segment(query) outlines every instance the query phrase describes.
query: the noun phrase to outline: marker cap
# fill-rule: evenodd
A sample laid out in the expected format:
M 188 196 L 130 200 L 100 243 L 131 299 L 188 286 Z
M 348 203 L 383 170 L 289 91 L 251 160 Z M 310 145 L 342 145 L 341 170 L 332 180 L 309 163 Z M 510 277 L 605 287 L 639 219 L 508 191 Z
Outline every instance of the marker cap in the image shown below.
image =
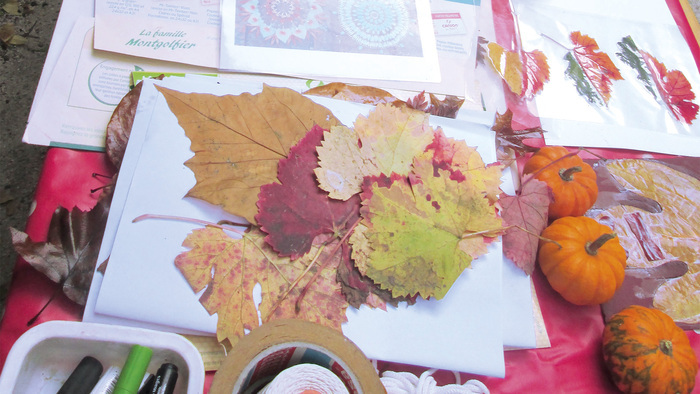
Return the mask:
M 113 394 L 136 394 L 143 379 L 145 374 L 153 352 L 151 348 L 139 345 L 133 345 L 131 349 L 128 357 L 117 381 Z
M 57 394 L 88 394 L 98 382 L 103 371 L 103 366 L 98 360 L 90 356 L 85 356 L 79 363 L 59 390 Z

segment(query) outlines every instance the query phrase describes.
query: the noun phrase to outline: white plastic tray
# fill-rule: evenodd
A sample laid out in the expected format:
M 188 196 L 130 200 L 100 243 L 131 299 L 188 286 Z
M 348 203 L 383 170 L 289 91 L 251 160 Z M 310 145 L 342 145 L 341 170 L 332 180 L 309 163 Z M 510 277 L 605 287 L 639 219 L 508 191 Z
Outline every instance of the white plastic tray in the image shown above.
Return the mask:
M 8 355 L 0 380 L 0 393 L 56 393 L 76 366 L 84 356 L 93 356 L 103 364 L 105 370 L 111 366 L 122 367 L 128 355 L 132 345 L 137 344 L 153 348 L 153 355 L 147 371 L 154 374 L 161 364 L 167 362 L 176 364 L 179 373 L 175 393 L 199 394 L 203 392 L 205 373 L 201 356 L 193 344 L 180 335 L 138 328 L 90 323 L 63 321 L 51 321 L 39 325 L 27 331 L 16 341 Z

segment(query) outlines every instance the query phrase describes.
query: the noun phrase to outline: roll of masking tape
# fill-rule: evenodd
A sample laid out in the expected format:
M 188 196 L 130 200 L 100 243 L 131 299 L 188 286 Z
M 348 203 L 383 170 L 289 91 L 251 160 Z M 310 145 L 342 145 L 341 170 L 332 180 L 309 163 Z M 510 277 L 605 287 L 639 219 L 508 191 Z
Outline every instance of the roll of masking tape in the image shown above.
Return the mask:
M 230 352 L 215 375 L 210 389 L 210 393 L 231 393 L 240 394 L 255 393 L 261 390 L 278 375 L 291 367 L 301 364 L 314 364 L 329 370 L 342 381 L 348 392 L 353 394 L 362 393 L 372 394 L 386 392 L 373 366 L 358 347 L 339 332 L 330 328 L 302 320 L 288 319 L 269 322 L 255 329 L 241 339 Z

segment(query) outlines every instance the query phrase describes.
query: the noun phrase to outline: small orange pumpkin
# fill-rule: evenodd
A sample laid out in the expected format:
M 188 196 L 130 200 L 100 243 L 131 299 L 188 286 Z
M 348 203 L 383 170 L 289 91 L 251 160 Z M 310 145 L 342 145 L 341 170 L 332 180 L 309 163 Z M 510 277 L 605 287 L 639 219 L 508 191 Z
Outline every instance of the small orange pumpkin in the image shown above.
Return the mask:
M 620 390 L 626 393 L 690 393 L 695 385 L 695 377 L 698 371 L 698 360 L 684 331 L 677 326 L 669 316 L 659 310 L 633 305 L 612 316 L 605 326 L 603 334 L 603 358 L 614 382 Z
M 623 282 L 627 256 L 624 249 L 610 227 L 601 224 L 590 218 L 581 216 L 579 217 L 565 217 L 557 219 L 544 230 L 541 235 L 544 239 L 540 241 L 538 256 L 539 265 L 551 286 L 569 302 L 579 305 L 591 305 L 600 304 L 609 301 Z
M 535 178 L 546 183 L 551 188 L 553 195 L 553 201 L 549 207 L 549 219 L 555 219 L 566 216 L 581 216 L 595 203 L 598 194 L 597 177 L 595 172 L 591 166 L 583 161 L 579 156 L 574 154 L 568 157 L 569 152 L 566 148 L 559 146 L 546 146 L 539 149 L 526 163 L 523 169 L 523 174 L 534 174 Z

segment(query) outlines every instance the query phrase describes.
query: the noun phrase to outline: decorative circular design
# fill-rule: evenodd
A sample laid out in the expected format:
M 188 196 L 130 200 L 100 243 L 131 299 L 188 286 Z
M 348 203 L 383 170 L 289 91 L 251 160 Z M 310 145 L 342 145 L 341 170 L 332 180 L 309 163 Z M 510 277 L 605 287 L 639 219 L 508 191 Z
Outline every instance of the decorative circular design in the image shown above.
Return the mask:
M 406 35 L 409 29 L 409 17 L 407 8 L 402 0 L 341 0 L 339 6 L 339 15 L 341 24 L 346 34 L 354 39 L 362 45 L 373 48 L 384 48 L 394 46 L 400 42 Z
M 304 40 L 311 31 L 321 27 L 320 21 L 323 10 L 314 0 L 252 0 L 244 3 L 241 7 L 246 16 L 245 21 L 248 26 L 256 28 L 265 39 L 287 43 L 291 40 L 297 39 Z

